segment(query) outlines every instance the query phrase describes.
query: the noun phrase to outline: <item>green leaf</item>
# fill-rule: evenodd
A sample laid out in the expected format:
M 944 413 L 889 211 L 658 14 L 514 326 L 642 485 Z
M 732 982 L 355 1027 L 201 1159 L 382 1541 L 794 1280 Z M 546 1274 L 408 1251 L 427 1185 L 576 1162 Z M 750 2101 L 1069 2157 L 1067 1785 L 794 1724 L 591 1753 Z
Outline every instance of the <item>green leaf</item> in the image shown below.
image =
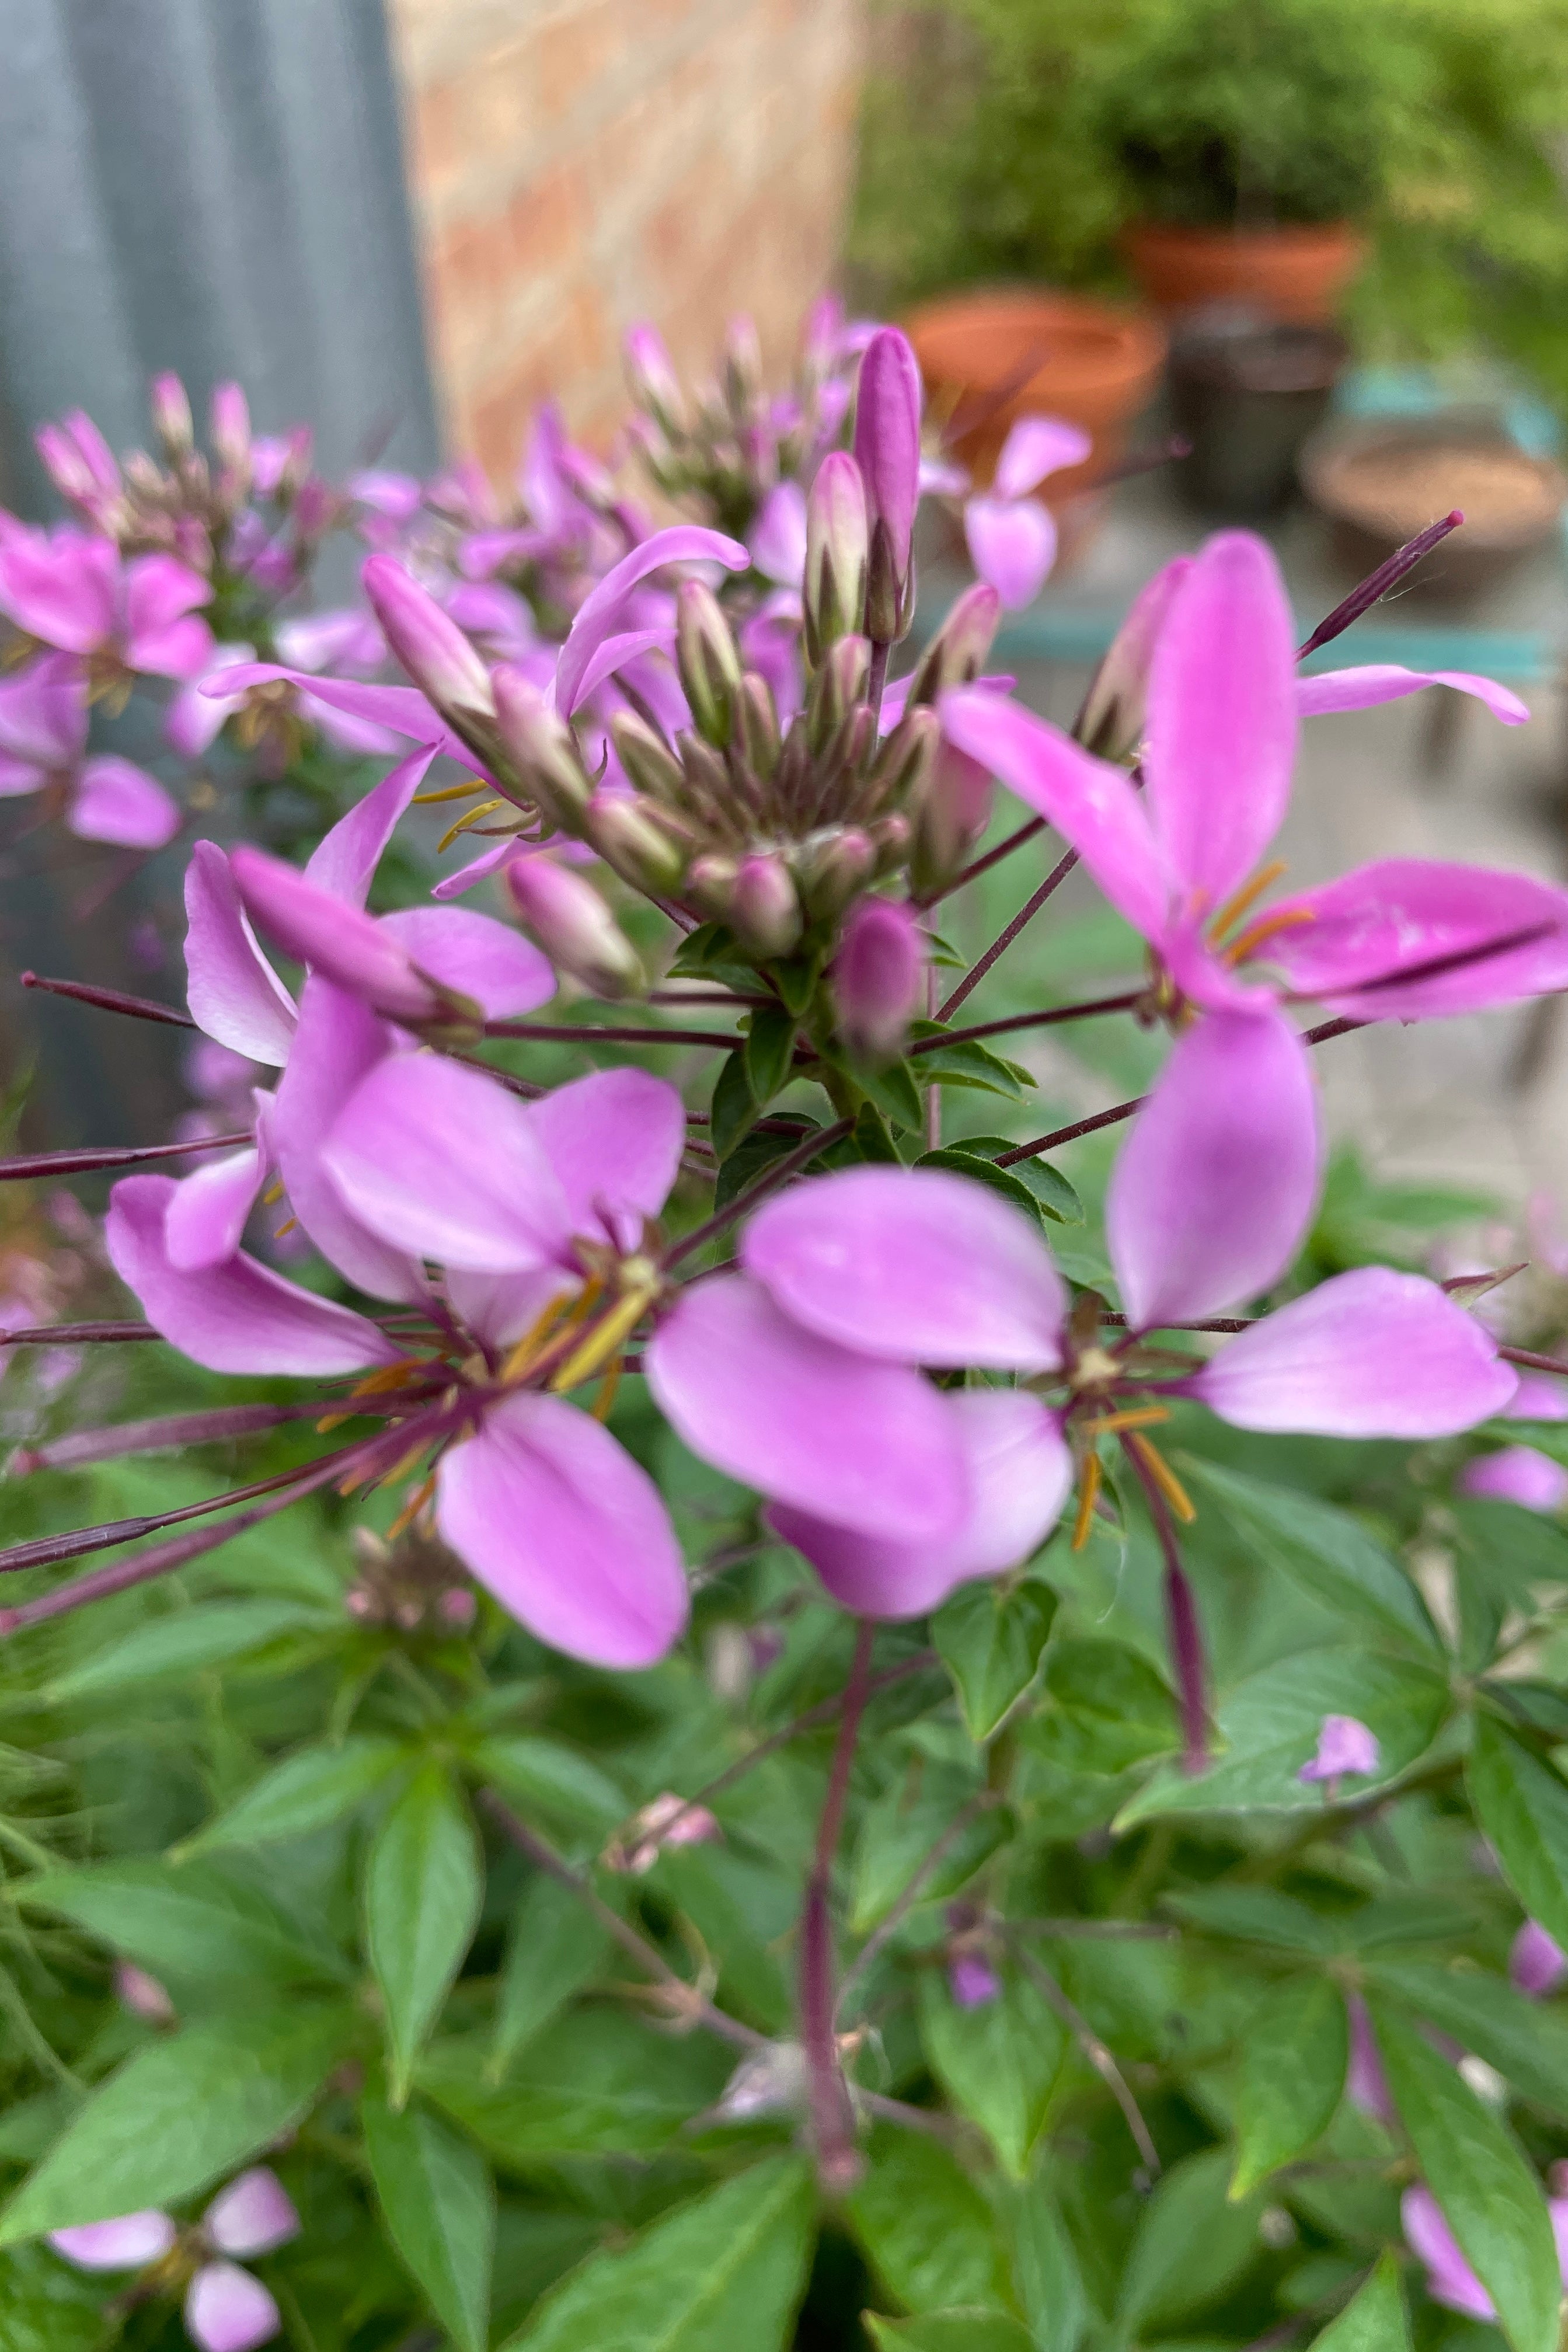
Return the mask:
M 570 1887 L 541 1873 L 530 1883 L 517 1906 L 508 1954 L 498 1993 L 491 2072 L 498 2079 L 518 2051 L 550 2021 L 597 1971 L 610 1945 L 607 1932 Z
M 1348 1714 L 1367 1724 L 1380 1743 L 1379 1772 L 1356 1784 L 1357 1796 L 1392 1781 L 1428 1748 L 1449 1715 L 1451 1697 L 1447 1681 L 1423 1665 L 1363 1649 L 1323 1648 L 1279 1660 L 1238 1685 L 1218 1709 L 1219 1752 L 1206 1771 L 1194 1779 L 1176 1766 L 1163 1766 L 1117 1816 L 1117 1826 L 1170 1813 L 1263 1810 L 1299 1812 L 1321 1807 L 1321 1790 L 1298 1778 L 1300 1767 L 1314 1754 L 1324 1715 Z
M 917 2315 L 972 2307 L 1013 2314 L 1014 2297 L 992 2210 L 980 2189 L 944 2147 L 922 2137 L 883 2129 L 873 2136 L 868 2173 L 847 2201 L 847 2212 L 876 2272 L 898 2302 Z
M 492 2078 L 489 2042 L 478 2036 L 440 2042 L 428 2050 L 418 2069 L 417 2085 L 503 2164 L 528 2165 L 543 2157 L 605 2153 L 632 2158 L 662 2150 L 690 2118 L 715 2102 L 734 2065 L 733 2053 L 701 2038 L 676 2041 L 658 2038 L 639 2020 L 600 2010 L 559 2016 L 552 2031 L 526 2045 L 500 2085 Z
M 725 1207 L 778 1159 L 783 1158 L 803 1142 L 817 1123 L 803 1118 L 794 1132 L 776 1132 L 770 1129 L 752 1131 L 744 1136 L 721 1164 L 715 1186 L 714 1208 Z
M 487 1781 L 492 1780 L 526 1810 L 600 1840 L 625 1820 L 628 1808 L 625 1793 L 584 1755 L 547 1738 L 522 1735 L 486 1741 L 474 1754 L 475 1767 Z
M 921 1169 L 933 1168 L 959 1174 L 993 1191 L 1039 1225 L 1043 1215 L 1055 1213 L 1043 1206 L 1035 1191 L 1010 1170 L 1001 1169 L 990 1159 L 957 1145 L 923 1153 L 913 1164 Z
M 142 2048 L 89 2098 L 0 2215 L 0 2244 L 193 2197 L 291 2129 L 307 2111 L 353 2028 L 346 2011 L 295 2001 L 283 2010 L 252 2007 L 246 2015 L 193 2025 Z
M 1372 1961 L 1366 1978 L 1497 2070 L 1531 2103 L 1568 2123 L 1568 2019 L 1558 2007 L 1531 1999 L 1503 1979 L 1468 1968 L 1461 1969 L 1425 1964 Z
M 1568 1949 L 1568 1790 L 1559 1777 L 1487 1713 L 1478 1713 L 1468 1776 L 1470 1794 L 1481 1830 L 1493 1847 L 1505 1876 L 1529 1916 Z
M 777 986 L 785 1006 L 798 1019 L 809 1012 L 821 975 L 821 956 L 816 954 L 778 960 L 768 967 L 768 972 Z M 730 983 L 744 992 L 754 988 L 755 973 Z
M 891 2320 L 868 2311 L 863 2318 L 878 2352 L 1036 2352 L 1036 2339 L 1021 2322 L 1002 2314 L 973 2308 L 936 2313 L 908 2320 Z
M 366 2154 L 379 2204 L 394 2245 L 460 2352 L 486 2352 L 496 2212 L 494 2187 L 487 2166 L 472 2142 L 416 2101 L 398 2112 L 379 2099 L 366 2097 L 361 2106 Z
M 1276 2169 L 1313 2145 L 1331 2121 L 1342 2093 L 1348 2059 L 1348 2025 L 1343 2000 L 1336 1984 L 1325 1978 L 1300 1978 L 1278 1985 L 1251 2014 L 1243 2031 L 1235 2115 L 1237 2154 L 1229 2194 L 1233 2201 L 1245 2196 Z
M 995 1172 L 1024 1185 L 1043 1214 L 1059 1223 L 1076 1224 L 1084 1223 L 1084 1205 L 1073 1186 L 1051 1163 L 1037 1155 Z M 996 1160 L 1016 1148 L 1016 1139 L 994 1135 L 977 1135 L 959 1139 L 950 1148 L 962 1155 L 983 1158 L 994 1167 Z
M 466 1806 L 445 1769 L 433 1760 L 423 1767 L 384 1817 L 368 1853 L 363 1882 L 367 1951 L 384 2002 L 394 2104 L 403 2104 L 415 2056 L 435 2023 L 473 1934 L 483 1888 L 476 1836 Z
M 1164 2175 L 1148 2202 L 1122 2273 L 1116 2316 L 1128 2333 L 1159 2329 L 1216 2298 L 1259 2252 L 1257 2197 L 1233 2203 L 1226 2196 L 1228 2152 L 1218 2148 L 1187 2158 Z
M 790 1076 L 796 1033 L 795 1015 L 783 1007 L 763 1006 L 754 1010 L 743 1052 L 746 1076 L 752 1099 L 759 1107 L 766 1105 L 784 1087 Z
M 8 2352 L 99 2352 L 104 2341 L 103 2284 L 79 2273 L 43 2246 L 22 2246 L 0 2255 L 0 2341 Z
M 1410 2352 L 1409 2330 L 1395 2258 L 1388 2252 L 1383 2256 L 1342 2313 L 1314 2339 L 1310 2352 Z
M 1374 1992 L 1369 2005 L 1394 2103 L 1410 2137 L 1422 2176 L 1440 2206 L 1463 2253 L 1489 2294 L 1514 2352 L 1555 2352 L 1562 2284 L 1552 2223 L 1536 2177 L 1504 2126 L 1404 2014 Z
M 257 1889 L 203 1864 L 180 1865 L 162 1860 L 128 1860 L 41 1874 L 16 1886 L 19 1900 L 60 1913 L 115 1950 L 176 1985 L 203 1990 L 215 1983 L 277 1986 L 291 1982 L 342 1979 L 349 1973 L 342 1956 L 328 1945 L 307 1942 L 300 1927 Z
M 506 2351 L 527 2352 L 784 2352 L 805 2282 L 815 2202 L 809 2174 L 798 2158 L 782 2157 L 761 2163 L 658 2220 L 625 2250 L 598 2252 L 553 2291 Z
M 169 1612 L 119 1635 L 61 1676 L 48 1690 L 49 1700 L 59 1703 L 168 1676 L 185 1676 L 237 1658 L 300 1629 L 320 1630 L 328 1622 L 320 1612 L 289 1601 L 258 1598 L 200 1603 Z
M 849 1924 L 856 1934 L 866 1934 L 890 1908 L 940 1838 L 948 1832 L 963 1807 L 979 1792 L 966 1777 L 929 1769 L 918 1795 L 910 1800 L 900 1783 L 867 1810 L 856 1844 Z M 952 1895 L 1012 1836 L 1016 1823 L 1005 1807 L 995 1805 L 975 1816 L 921 1884 L 920 1899 L 923 1904 Z
M 847 1073 L 874 1105 L 898 1127 L 915 1132 L 921 1128 L 923 1118 L 923 1106 L 920 1090 L 908 1062 L 898 1060 L 877 1069 L 845 1065 Z
M 340 1744 L 308 1747 L 290 1755 L 252 1784 L 235 1803 L 176 1850 L 183 1854 L 224 1846 L 256 1844 L 309 1835 L 352 1812 L 374 1792 L 410 1753 L 400 1742 L 388 1738 L 353 1736 Z
M 952 1676 L 970 1734 L 977 1743 L 985 1740 L 1034 1678 L 1052 1626 L 1058 1601 L 1050 1588 L 1037 1582 L 1022 1582 L 1010 1592 L 989 1581 L 962 1585 L 932 1620 L 932 1638 Z
M 1447 1506 L 1459 1532 L 1467 1559 L 1466 1574 L 1479 1572 L 1503 1599 L 1529 1606 L 1534 1584 L 1568 1581 L 1568 1528 L 1554 1517 L 1499 1498 L 1458 1496 Z
M 1311 1496 L 1276 1486 L 1184 1453 L 1181 1458 L 1182 1474 L 1214 1496 L 1231 1526 L 1265 1568 L 1279 1571 L 1309 1594 L 1339 1612 L 1367 1620 L 1429 1651 L 1441 1645 L 1417 1590 L 1395 1560 L 1351 1513 Z
M 1220 1885 L 1164 1895 L 1162 1909 L 1214 1935 L 1289 1950 L 1326 1956 L 1342 1948 L 1333 1927 L 1307 1906 L 1266 1887 Z
M 921 1995 L 921 2038 L 931 2068 L 957 2107 L 984 2129 L 1010 2177 L 1025 2180 L 1069 2046 L 1066 2031 L 1029 1977 L 1006 1971 L 999 1997 L 969 2010 L 954 2002 L 941 1970 L 927 1970 Z
M 720 1160 L 726 1160 L 752 1124 L 759 1112 L 747 1075 L 744 1047 L 729 1052 L 720 1067 L 710 1107 L 710 1137 Z
M 1026 1738 L 1053 1762 L 1075 1770 L 1113 1774 L 1146 1758 L 1173 1751 L 1180 1743 L 1174 1704 L 1166 1684 L 1142 1654 L 1123 1643 L 1092 1639 L 1058 1640 L 1047 1657 L 1044 1682 L 1052 1706 L 1026 1726 Z
M 923 1082 L 970 1087 L 1018 1100 L 1036 1088 L 1037 1081 L 1024 1066 L 1003 1058 L 976 1039 L 936 1045 L 913 1056 Z M 911 1041 L 948 1034 L 947 1024 L 922 1020 L 911 1024 Z

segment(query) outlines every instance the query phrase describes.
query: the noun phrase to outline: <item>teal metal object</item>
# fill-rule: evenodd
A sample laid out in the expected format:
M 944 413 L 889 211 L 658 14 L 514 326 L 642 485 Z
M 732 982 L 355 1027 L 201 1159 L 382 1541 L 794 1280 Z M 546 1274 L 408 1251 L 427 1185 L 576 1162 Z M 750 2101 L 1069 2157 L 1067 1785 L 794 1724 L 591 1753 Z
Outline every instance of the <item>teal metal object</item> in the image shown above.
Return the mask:
M 1310 657 L 1303 667 L 1311 673 L 1364 663 L 1395 664 L 1415 670 L 1466 670 L 1514 682 L 1542 683 L 1556 675 L 1564 653 L 1564 642 L 1545 633 L 1507 631 L 1438 623 L 1418 627 L 1363 621 Z M 1126 607 L 1109 604 L 1040 604 L 1007 620 L 997 638 L 993 659 L 999 667 L 1028 662 L 1091 664 L 1109 649 Z M 1297 615 L 1299 636 L 1304 640 L 1314 623 Z

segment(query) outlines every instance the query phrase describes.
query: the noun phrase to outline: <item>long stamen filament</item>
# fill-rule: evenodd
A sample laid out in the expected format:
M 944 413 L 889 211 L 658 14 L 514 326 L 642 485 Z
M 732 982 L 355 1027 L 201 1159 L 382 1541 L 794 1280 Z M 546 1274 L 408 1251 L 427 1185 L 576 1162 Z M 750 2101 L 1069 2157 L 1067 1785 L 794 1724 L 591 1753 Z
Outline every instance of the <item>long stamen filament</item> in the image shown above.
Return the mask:
M 432 805 L 470 798 L 488 790 L 487 782 L 478 778 L 471 778 L 461 782 L 415 796 L 411 805 Z
M 1210 939 L 1216 940 L 1255 904 L 1267 889 L 1288 870 L 1285 860 L 1274 860 L 1262 866 L 1252 877 L 1222 904 L 1208 926 Z
M 1101 1465 L 1097 1453 L 1090 1451 L 1084 1458 L 1079 1495 L 1071 1543 L 1073 1553 L 1080 1552 L 1087 1545 L 1102 1480 Z
M 458 837 L 487 816 L 509 804 L 500 798 L 492 798 L 466 813 L 450 825 L 438 842 L 437 854 L 440 854 Z
M 1173 1472 L 1151 1441 L 1141 1434 L 1131 1433 L 1124 1441 L 1153 1479 L 1175 1516 L 1184 1524 L 1190 1524 L 1196 1519 L 1196 1509 Z
M 551 1392 L 563 1393 L 591 1376 L 616 1354 L 658 1293 L 655 1286 L 639 1286 L 623 1297 L 562 1363 L 549 1380 Z
M 433 1469 L 420 1484 L 389 1528 L 387 1540 L 392 1542 L 404 1533 L 433 1496 L 436 1489 L 437 1475 Z
M 550 1340 L 584 1317 L 594 1302 L 600 1286 L 592 1282 L 574 1297 L 569 1292 L 559 1293 L 550 1300 L 525 1334 L 514 1345 L 501 1365 L 500 1377 L 503 1385 L 512 1385 L 530 1370 Z
M 1121 1410 L 1081 1423 L 1084 1433 L 1093 1435 L 1108 1434 L 1147 1426 L 1168 1421 L 1170 1417 L 1169 1407 L 1159 1404 L 1150 1404 Z
M 1315 919 L 1312 910 L 1306 908 L 1280 908 L 1264 916 L 1245 930 L 1224 950 L 1224 961 L 1234 966 L 1242 962 L 1268 940 L 1286 930 L 1309 924 Z

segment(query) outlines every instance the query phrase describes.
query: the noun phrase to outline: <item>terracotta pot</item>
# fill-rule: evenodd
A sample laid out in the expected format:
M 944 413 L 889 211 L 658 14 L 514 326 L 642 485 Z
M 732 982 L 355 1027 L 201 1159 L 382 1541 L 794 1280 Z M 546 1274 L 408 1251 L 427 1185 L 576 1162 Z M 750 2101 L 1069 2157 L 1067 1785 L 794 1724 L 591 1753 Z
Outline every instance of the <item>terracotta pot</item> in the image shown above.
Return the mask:
M 1023 414 L 1047 414 L 1076 424 L 1090 435 L 1094 446 L 1086 464 L 1048 477 L 1038 492 L 1056 510 L 1063 508 L 1114 465 L 1125 446 L 1127 429 L 1156 389 L 1164 355 L 1164 333 L 1144 316 L 1079 297 L 1026 287 L 995 289 L 941 299 L 919 308 L 904 323 L 924 374 L 931 408 L 947 423 L 951 452 L 984 487 L 1012 424 Z
M 1348 221 L 1318 226 L 1238 231 L 1187 229 L 1153 223 L 1136 223 L 1123 234 L 1123 251 L 1146 298 L 1168 318 L 1214 301 L 1244 301 L 1284 320 L 1318 325 L 1333 318 L 1340 297 L 1360 267 L 1367 245 L 1363 234 Z
M 1304 446 L 1299 469 L 1308 494 L 1334 524 L 1335 551 L 1352 575 L 1363 577 L 1434 518 L 1453 507 L 1463 510 L 1466 523 L 1402 584 L 1401 594 L 1436 603 L 1455 603 L 1497 585 L 1531 554 L 1557 539 L 1568 497 L 1568 478 L 1557 464 L 1522 451 L 1495 418 L 1459 412 L 1447 416 L 1357 421 L 1325 426 Z

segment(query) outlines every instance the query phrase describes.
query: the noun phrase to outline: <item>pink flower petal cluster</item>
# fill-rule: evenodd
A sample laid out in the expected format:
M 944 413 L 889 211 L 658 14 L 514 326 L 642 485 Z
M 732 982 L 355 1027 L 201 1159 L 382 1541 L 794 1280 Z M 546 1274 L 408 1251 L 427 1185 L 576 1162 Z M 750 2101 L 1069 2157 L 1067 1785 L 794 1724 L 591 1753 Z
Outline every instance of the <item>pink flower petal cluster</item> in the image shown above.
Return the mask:
M 82 662 L 68 653 L 45 653 L 0 685 L 0 799 L 28 795 L 57 782 L 66 790 L 68 829 L 79 838 L 151 851 L 163 846 L 180 828 L 181 814 L 176 803 L 153 775 L 124 758 L 108 754 L 87 758 L 89 686 Z
M 994 588 L 1007 610 L 1020 610 L 1033 602 L 1055 565 L 1058 545 L 1057 523 L 1047 506 L 1029 495 L 1048 475 L 1083 463 L 1090 456 L 1091 439 L 1080 428 L 1051 416 L 1027 415 L 1016 420 L 999 455 L 990 492 L 970 497 L 964 507 L 964 531 L 971 560 L 979 577 Z
M 213 634 L 197 611 L 211 600 L 211 585 L 202 575 L 170 554 L 148 554 L 124 560 L 112 541 L 65 525 L 49 531 L 15 526 L 0 543 L 0 613 L 42 644 L 76 656 L 110 658 L 127 670 L 187 680 L 198 673 L 212 657 Z
M 1297 1777 L 1306 1782 L 1325 1781 L 1331 1784 L 1346 1775 L 1368 1776 L 1378 1771 L 1381 1755 L 1379 1742 L 1367 1726 L 1357 1718 L 1340 1715 L 1324 1717 L 1315 1754 L 1300 1769 Z
M 271 2292 L 240 2263 L 276 2250 L 300 2233 L 301 2223 L 291 2200 L 270 2168 L 258 2166 L 235 2178 L 208 2206 L 195 2231 L 196 2266 L 186 2288 L 183 2315 L 187 2335 L 199 2352 L 250 2352 L 279 2336 L 282 2317 Z M 89 2271 L 140 2270 L 162 2262 L 180 2242 L 176 2222 L 160 2210 L 151 2210 L 50 2232 L 49 2244 L 77 2267 Z

